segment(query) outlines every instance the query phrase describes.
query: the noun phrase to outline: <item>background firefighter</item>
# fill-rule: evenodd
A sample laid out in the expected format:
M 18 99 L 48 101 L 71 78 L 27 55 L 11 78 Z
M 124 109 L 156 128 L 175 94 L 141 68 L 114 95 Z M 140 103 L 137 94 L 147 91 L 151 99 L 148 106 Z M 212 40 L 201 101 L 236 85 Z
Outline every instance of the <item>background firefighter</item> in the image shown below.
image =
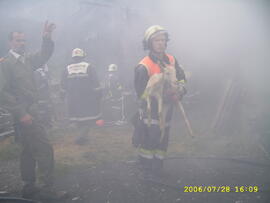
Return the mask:
M 52 128 L 52 120 L 53 110 L 53 106 L 51 98 L 50 88 L 49 79 L 49 70 L 47 64 L 46 64 L 42 67 L 37 69 L 34 73 L 35 82 L 37 87 L 38 95 L 38 108 L 39 114 L 44 124 L 47 128 Z
M 103 108 L 103 115 L 105 120 L 111 122 L 116 122 L 120 120 L 123 112 L 122 106 L 122 102 L 123 96 L 122 97 L 123 87 L 120 81 L 118 73 L 118 66 L 115 64 L 110 64 L 107 70 L 107 74 L 104 79 L 103 83 L 104 89 L 104 96 L 102 110 Z
M 167 65 L 174 66 L 177 80 L 179 86 L 183 86 L 185 79 L 185 75 L 183 70 L 179 65 L 176 59 L 172 56 L 165 53 L 167 47 L 168 37 L 168 33 L 162 26 L 155 25 L 148 28 L 145 32 L 143 43 L 145 50 L 149 50 L 149 54 L 140 61 L 138 66 L 135 69 L 135 78 L 134 83 L 136 92 L 139 99 L 139 110 L 134 122 L 135 129 L 133 136 L 133 145 L 138 148 L 139 154 L 139 160 L 144 170 L 146 176 L 160 173 L 163 166 L 163 161 L 168 145 L 170 127 L 169 124 L 172 117 L 173 107 L 173 101 L 176 97 L 176 95 L 184 95 L 184 88 L 179 88 L 182 92 L 174 92 L 164 91 L 164 102 L 171 104 L 165 116 L 165 131 L 163 139 L 161 141 L 161 132 L 159 124 L 158 109 L 157 101 L 155 98 L 151 98 L 151 125 L 148 126 L 147 112 L 146 107 L 146 102 L 144 99 L 144 92 L 149 78 L 153 75 L 163 72 L 163 68 Z
M 77 140 L 77 144 L 82 144 L 86 142 L 88 137 L 86 137 L 89 132 L 90 128 L 101 116 L 100 106 L 101 94 L 101 89 L 97 75 L 94 69 L 91 64 L 84 61 L 85 55 L 84 51 L 76 47 L 72 52 L 73 63 L 69 65 L 64 69 L 61 82 L 62 87 L 66 93 L 67 106 L 68 110 L 69 120 L 76 123 L 79 130 L 79 136 Z
M 104 80 L 105 92 L 106 93 L 104 93 L 106 97 L 117 100 L 118 99 L 122 96 L 121 93 L 123 89 L 123 88 L 120 81 L 118 73 L 118 66 L 115 64 L 110 64 L 108 67 L 108 72 Z

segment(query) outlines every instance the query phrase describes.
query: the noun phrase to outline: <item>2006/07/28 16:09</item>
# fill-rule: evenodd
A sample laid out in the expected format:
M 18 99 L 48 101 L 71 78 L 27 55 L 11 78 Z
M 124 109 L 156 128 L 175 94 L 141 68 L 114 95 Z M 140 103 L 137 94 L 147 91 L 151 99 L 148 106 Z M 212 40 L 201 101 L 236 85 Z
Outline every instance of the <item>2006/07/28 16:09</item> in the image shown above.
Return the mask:
M 234 187 L 228 186 L 184 186 L 184 192 L 203 192 L 237 192 L 259 192 L 259 187 L 257 186 L 232 186 Z

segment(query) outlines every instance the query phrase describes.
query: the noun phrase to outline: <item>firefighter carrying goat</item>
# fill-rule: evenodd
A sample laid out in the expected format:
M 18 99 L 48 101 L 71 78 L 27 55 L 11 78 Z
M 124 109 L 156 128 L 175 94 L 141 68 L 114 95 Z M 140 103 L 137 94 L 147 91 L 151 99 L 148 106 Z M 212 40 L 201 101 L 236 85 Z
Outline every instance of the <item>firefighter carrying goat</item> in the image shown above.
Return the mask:
M 174 103 L 176 103 L 185 93 L 184 84 L 186 80 L 184 72 L 178 63 L 174 56 L 170 55 L 165 52 L 169 38 L 168 33 L 164 28 L 158 25 L 155 25 L 148 28 L 145 32 L 143 43 L 145 50 L 149 50 L 149 54 L 141 60 L 135 69 L 135 76 L 134 83 L 136 92 L 139 99 L 139 110 L 134 120 L 135 129 L 133 135 L 133 145 L 139 150 L 139 161 L 142 166 L 144 176 L 147 178 L 159 174 L 162 170 L 164 157 L 167 150 L 169 137 L 170 123 L 172 116 Z

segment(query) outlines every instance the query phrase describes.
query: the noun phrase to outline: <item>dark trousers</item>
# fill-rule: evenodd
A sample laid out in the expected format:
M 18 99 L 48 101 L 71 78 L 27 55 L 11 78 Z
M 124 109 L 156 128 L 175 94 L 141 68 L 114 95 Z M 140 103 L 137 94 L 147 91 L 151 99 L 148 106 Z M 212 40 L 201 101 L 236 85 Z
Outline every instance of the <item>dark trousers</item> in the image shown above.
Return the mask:
M 47 138 L 47 133 L 43 126 L 39 124 L 34 122 L 33 124 L 28 126 L 22 124 L 19 128 L 20 133 L 20 141 L 22 146 L 22 150 L 20 160 L 20 166 L 21 176 L 23 181 L 28 184 L 35 183 L 36 179 L 36 168 L 37 166 L 40 176 L 39 178 L 42 185 L 46 187 L 51 187 L 53 183 L 53 179 L 54 161 L 53 149 Z
M 139 161 L 145 165 L 145 168 L 158 169 L 158 170 L 162 167 L 164 158 L 168 147 L 169 137 L 170 126 L 169 125 L 172 117 L 173 109 L 173 105 L 164 106 L 164 108 L 167 108 L 164 115 L 165 119 L 165 127 L 163 137 L 161 137 L 161 130 L 159 125 L 158 108 L 156 100 L 152 99 L 151 106 L 151 123 L 150 127 L 146 108 L 146 104 L 143 104 L 142 109 L 143 114 L 141 120 L 137 122 L 137 125 L 135 126 L 134 137 L 140 138 L 137 145 L 139 149 Z
M 91 132 L 91 127 L 92 129 L 94 125 L 95 127 L 96 119 L 93 120 L 79 121 L 77 121 L 77 122 L 78 136 L 75 142 L 77 144 L 84 145 L 82 144 L 87 144 L 89 141 L 89 135 L 88 137 L 90 130 Z

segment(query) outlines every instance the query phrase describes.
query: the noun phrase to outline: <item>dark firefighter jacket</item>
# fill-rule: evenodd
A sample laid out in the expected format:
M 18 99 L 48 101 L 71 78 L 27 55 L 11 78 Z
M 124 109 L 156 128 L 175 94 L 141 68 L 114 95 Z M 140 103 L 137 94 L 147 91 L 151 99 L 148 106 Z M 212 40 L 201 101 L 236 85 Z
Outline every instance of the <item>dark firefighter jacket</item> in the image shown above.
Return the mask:
M 150 77 L 149 74 L 153 73 L 157 73 L 163 70 L 157 70 L 157 64 L 167 64 L 167 65 L 171 64 L 168 55 L 164 55 L 163 59 L 161 61 L 150 53 L 149 57 L 151 61 L 152 67 L 147 67 L 151 69 L 150 71 L 144 64 L 140 63 L 135 69 L 135 75 L 134 84 L 136 92 L 140 102 L 139 107 L 141 111 L 136 114 L 133 119 L 133 123 L 135 128 L 132 139 L 132 142 L 135 147 L 144 146 L 145 144 L 145 135 L 150 133 L 151 129 L 155 131 L 152 127 L 148 129 L 144 122 L 145 118 L 147 118 L 146 107 L 146 101 L 141 98 L 143 94 L 147 84 Z M 176 77 L 178 81 L 185 81 L 185 75 L 183 69 L 179 65 L 175 58 L 172 56 L 170 56 L 175 65 L 176 73 Z M 153 97 L 151 102 L 152 108 L 151 115 L 152 119 L 158 119 L 158 109 L 157 102 Z M 171 119 L 172 113 L 171 109 L 166 117 L 166 122 L 169 122 Z M 165 149 L 168 143 L 165 143 Z M 144 60 L 140 61 L 143 62 Z
M 75 121 L 83 121 L 94 120 L 100 118 L 101 114 L 100 107 L 101 91 L 99 82 L 95 71 L 93 67 L 88 63 L 84 62 L 79 63 L 71 64 L 66 67 L 63 72 L 62 79 L 61 84 L 62 82 L 62 87 L 66 92 L 66 96 L 69 116 L 70 120 Z
M 138 98 L 140 98 L 144 91 L 146 87 L 149 77 L 147 69 L 144 65 L 140 64 L 135 68 L 135 77 L 134 84 L 135 88 Z M 177 80 L 182 81 L 180 80 L 185 80 L 185 75 L 183 70 L 179 65 L 176 59 L 175 58 L 175 62 L 176 76 Z M 160 61 L 161 65 L 163 63 L 170 64 L 169 59 L 167 55 L 164 55 L 164 57 L 162 61 L 161 61 L 156 57 L 150 54 L 149 55 L 150 59 L 156 64 Z

